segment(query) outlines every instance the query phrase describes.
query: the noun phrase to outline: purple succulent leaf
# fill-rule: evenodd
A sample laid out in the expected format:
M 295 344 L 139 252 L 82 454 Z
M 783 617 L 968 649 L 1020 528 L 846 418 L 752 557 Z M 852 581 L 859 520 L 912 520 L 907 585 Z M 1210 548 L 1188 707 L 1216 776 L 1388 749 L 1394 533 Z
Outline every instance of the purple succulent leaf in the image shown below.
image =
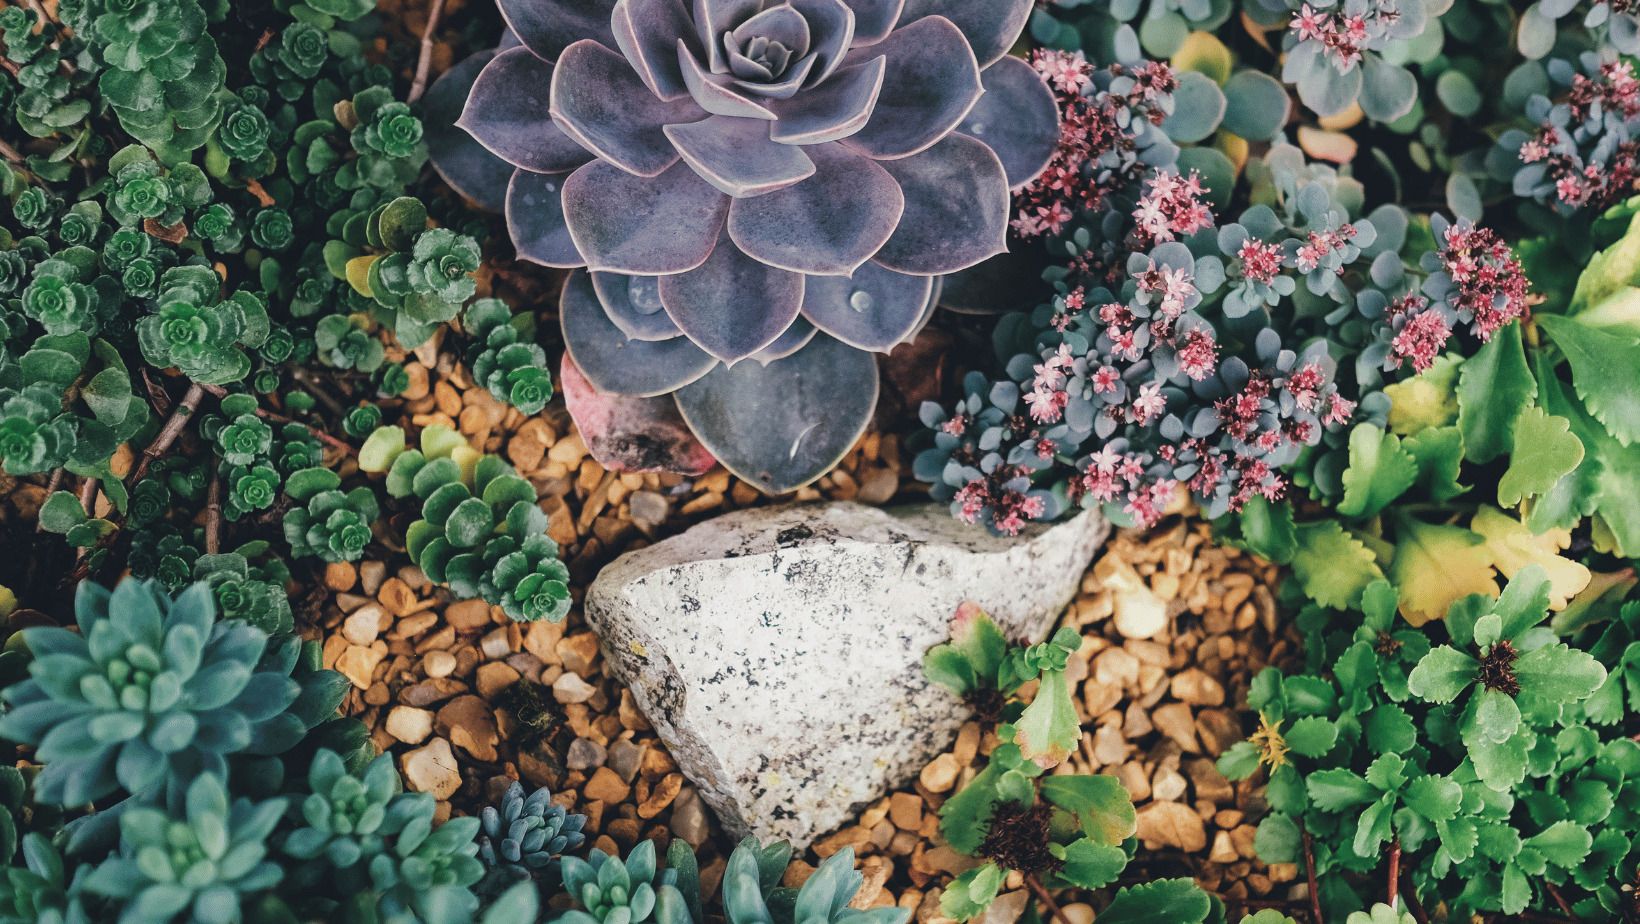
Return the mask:
M 727 232 L 742 251 L 763 263 L 801 273 L 848 276 L 880 250 L 899 225 L 906 201 L 897 183 L 883 166 L 835 142 L 802 149 L 815 165 L 815 174 L 801 183 L 764 195 L 732 201 Z
M 695 57 L 684 39 L 677 41 L 677 55 L 683 80 L 695 104 L 709 113 L 731 117 L 752 118 L 773 121 L 776 115 L 763 105 L 747 98 L 736 90 L 734 78 L 709 72 Z
M 716 461 L 687 428 L 672 397 L 635 398 L 598 392 L 566 354 L 560 363 L 560 377 L 565 403 L 590 453 L 605 469 L 617 472 L 672 472 L 692 476 L 703 475 L 717 465 Z
M 1060 137 L 1059 109 L 1053 93 L 1031 65 L 1020 58 L 1004 57 L 980 74 L 985 93 L 960 126 L 960 131 L 984 142 L 996 152 L 1007 173 L 1010 186 L 1017 189 L 1034 180 L 1048 164 L 1056 150 Z
M 906 275 L 869 264 L 859 268 L 852 277 L 811 276 L 807 280 L 802 310 L 803 316 L 824 332 L 855 348 L 876 352 L 886 352 L 912 334 L 923 319 L 935 286 L 935 277 Z
M 725 363 L 734 363 L 759 352 L 774 342 L 797 318 L 803 299 L 804 275 L 768 266 L 745 254 L 725 237 L 702 266 L 687 273 L 662 277 L 659 281 L 659 295 L 668 315 L 691 341 Z
M 542 174 L 570 171 L 592 159 L 593 154 L 554 125 L 549 109 L 553 66 L 526 48 L 518 47 L 497 54 L 476 77 L 457 126 L 472 135 L 485 148 L 514 166 Z
M 810 55 L 791 65 L 779 81 L 768 82 L 738 78 L 732 80 L 733 85 L 757 97 L 779 100 L 791 98 L 802 88 L 817 60 L 816 56 Z
M 659 296 L 659 277 L 639 276 L 600 272 L 591 274 L 594 289 L 610 320 L 631 339 L 654 342 L 682 337 L 683 333 L 665 312 Z
M 769 139 L 769 123 L 761 120 L 714 115 L 700 122 L 668 125 L 664 130 L 666 136 L 688 165 L 704 180 L 731 197 L 761 196 L 802 182 L 815 174 L 817 166 L 801 148 L 777 143 Z
M 715 74 L 728 73 L 729 67 L 724 51 L 723 35 L 758 12 L 763 0 L 693 0 L 693 11 L 698 36 L 707 53 L 705 64 L 708 71 Z
M 888 36 L 900 19 L 907 0 L 843 0 L 855 13 L 855 31 L 853 45 L 857 47 L 875 44 Z
M 469 57 L 449 69 L 432 84 L 422 101 L 429 158 L 435 169 L 449 186 L 487 211 L 499 213 L 504 210 L 508 186 L 515 168 L 493 154 L 454 124 L 461 112 L 471 86 L 482 69 L 495 55 L 495 51 L 486 51 Z
M 796 354 L 766 364 L 748 363 L 718 368 L 675 394 L 679 408 L 694 434 L 731 472 L 769 494 L 783 494 L 812 482 L 835 466 L 852 448 L 871 420 L 880 387 L 875 357 L 829 337 L 818 336 Z
M 572 268 L 584 266 L 586 262 L 577 249 L 566 225 L 562 199 L 564 185 L 569 174 L 540 174 L 518 168 L 513 176 L 507 190 L 505 213 L 509 234 L 520 259 L 554 268 Z
M 782 4 L 767 8 L 749 18 L 731 30 L 725 40 L 725 48 L 740 48 L 743 54 L 754 39 L 764 39 L 771 43 L 776 43 L 787 51 L 787 64 L 806 55 L 809 51 L 812 39 L 809 23 L 803 15 L 789 5 Z
M 495 50 L 496 52 L 503 51 L 522 45 L 522 41 L 509 25 L 503 24 L 502 33 Z
M 801 13 L 808 22 L 813 34 L 810 50 L 817 59 L 814 69 L 809 75 L 809 87 L 815 87 L 827 79 L 840 64 L 855 39 L 855 16 L 844 0 L 788 0 L 792 8 Z
M 509 30 L 540 57 L 548 61 L 555 61 L 569 46 L 583 39 L 593 39 L 612 45 L 611 14 L 616 0 L 498 0 L 498 5 Z
M 926 149 L 953 131 L 975 105 L 982 92 L 979 66 L 963 35 L 949 20 L 934 15 L 897 30 L 883 41 L 849 57 L 851 65 L 882 56 L 887 59 L 884 81 L 872 116 L 863 129 L 848 140 L 850 144 L 879 159 L 904 157 Z
M 818 333 L 817 328 L 800 315 L 775 341 L 750 359 L 763 365 L 793 354 L 808 344 Z
M 687 46 L 691 38 L 692 24 L 685 0 L 618 0 L 612 15 L 614 40 L 633 69 L 656 96 L 665 101 L 678 100 L 690 94 L 678 62 L 677 44 L 681 37 Z M 698 55 L 698 49 L 690 47 L 691 56 Z
M 955 23 L 965 36 L 982 68 L 990 66 L 1004 57 L 1019 39 L 1028 21 L 1033 8 L 1033 0 L 905 0 L 905 9 L 900 21 L 900 29 L 929 16 L 941 16 Z
M 699 178 L 689 166 L 680 162 L 656 178 L 641 178 L 603 161 L 595 161 L 576 170 L 563 185 L 564 216 L 576 248 L 592 270 L 622 272 L 639 275 L 660 275 L 685 272 L 703 264 L 715 246 L 727 215 L 729 199 Z
M 1051 297 L 1053 291 L 1040 282 L 1041 253 L 1016 249 L 988 259 L 975 266 L 943 276 L 942 307 L 956 313 L 974 315 L 993 315 L 1011 312 L 1028 312 Z
M 920 154 L 905 159 L 879 162 L 899 182 L 907 202 L 899 228 L 873 260 L 886 268 L 914 275 L 941 275 L 970 267 L 1005 250 L 1010 201 L 1004 169 L 996 154 L 986 145 L 963 134 L 953 134 Z
M 601 392 L 639 397 L 650 397 L 667 394 L 702 377 L 719 362 L 684 337 L 655 343 L 630 339 L 609 319 L 586 272 L 576 270 L 567 280 L 560 300 L 560 323 L 567 352 L 589 381 Z
M 783 144 L 814 145 L 846 138 L 860 131 L 870 118 L 882 87 L 888 59 L 879 57 L 862 64 L 840 69 L 831 79 L 773 107 L 780 119 L 770 127 L 770 139 Z
M 704 114 L 689 100 L 664 101 L 652 94 L 622 55 L 594 41 L 583 41 L 564 51 L 554 71 L 551 94 L 551 116 L 559 129 L 601 158 L 641 176 L 655 177 L 676 163 L 678 155 L 661 129 L 666 124 L 697 121 Z

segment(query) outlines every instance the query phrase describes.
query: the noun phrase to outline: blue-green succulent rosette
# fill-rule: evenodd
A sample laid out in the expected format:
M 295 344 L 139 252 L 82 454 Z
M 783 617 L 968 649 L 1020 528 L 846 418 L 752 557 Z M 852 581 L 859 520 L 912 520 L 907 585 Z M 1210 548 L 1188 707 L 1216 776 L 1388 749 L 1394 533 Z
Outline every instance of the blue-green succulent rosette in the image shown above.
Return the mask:
M 672 396 L 697 438 L 732 471 L 771 494 L 788 491 L 818 478 L 848 451 L 871 418 L 879 385 L 875 357 L 916 335 L 936 305 L 941 279 L 1005 252 L 1012 190 L 1032 180 L 1049 161 L 1060 135 L 1055 99 L 1030 64 L 1009 55 L 1033 9 L 1025 0 L 500 0 L 511 34 L 501 47 L 453 68 L 428 97 L 432 125 L 459 111 L 459 129 L 429 140 L 433 160 L 448 181 L 477 202 L 503 210 L 520 258 L 573 271 L 562 296 L 561 319 L 569 357 L 605 395 Z

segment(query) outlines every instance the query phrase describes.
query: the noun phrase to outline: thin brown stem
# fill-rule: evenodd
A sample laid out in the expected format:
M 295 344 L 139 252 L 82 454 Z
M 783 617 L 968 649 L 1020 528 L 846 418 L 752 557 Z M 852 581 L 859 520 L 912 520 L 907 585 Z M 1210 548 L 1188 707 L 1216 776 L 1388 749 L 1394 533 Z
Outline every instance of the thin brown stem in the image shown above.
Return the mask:
M 1312 838 L 1308 830 L 1301 827 L 1304 858 L 1308 895 L 1314 924 L 1325 924 L 1322 912 L 1316 872 Z
M 1034 873 L 1025 876 L 1025 883 L 1043 904 L 1048 907 L 1053 918 L 1061 924 L 1071 924 L 1070 920 L 1056 901 Z
M 428 13 L 428 18 L 420 40 L 420 46 L 416 72 L 407 99 L 409 103 L 414 104 L 421 98 L 427 87 L 434 43 L 433 38 L 443 13 L 445 0 L 433 0 Z
M 95 516 L 94 506 L 98 495 L 98 480 L 92 476 L 86 476 L 79 487 L 78 498 L 82 508 L 88 516 Z M 77 548 L 75 553 L 76 561 L 84 558 L 90 551 L 87 547 L 82 546 Z
M 297 424 L 304 427 L 311 435 L 330 446 L 350 455 L 356 454 L 356 450 L 352 445 L 329 434 L 323 430 L 295 420 L 289 417 L 264 408 L 258 407 L 255 412 L 260 417 L 275 423 L 286 424 Z M 204 386 L 207 392 L 218 398 L 225 396 L 228 392 L 219 386 Z
M 48 498 L 60 487 L 65 475 L 65 469 L 60 467 L 52 471 L 45 489 L 45 494 Z M 43 532 L 43 527 L 37 520 L 36 529 L 37 534 Z
M 292 377 L 301 384 L 322 404 L 338 418 L 345 416 L 347 412 L 347 408 L 326 390 L 321 382 L 304 369 L 294 369 L 291 373 Z
M 209 486 L 206 513 L 205 544 L 207 554 L 215 555 L 220 553 L 222 525 L 222 480 L 219 468 L 213 466 L 213 472 Z
M 26 5 L 35 12 L 39 23 L 42 28 L 52 21 L 47 11 L 39 0 L 25 0 Z
M 1388 903 L 1391 909 L 1395 911 L 1399 906 L 1399 889 L 1401 858 L 1401 845 L 1398 838 L 1392 841 L 1388 859 Z
M 1430 920 L 1427 912 L 1422 905 L 1411 883 L 1403 871 L 1400 883 L 1400 889 L 1408 910 L 1419 924 L 1429 924 Z
M 1576 917 L 1571 906 L 1559 889 L 1551 882 L 1545 881 L 1544 884 L 1546 889 L 1561 911 L 1569 917 L 1575 919 Z
M 144 450 L 128 481 L 133 484 L 141 480 L 152 463 L 165 454 L 176 441 L 199 404 L 205 392 L 205 386 L 192 382 L 188 390 L 172 412 L 164 427 L 156 437 Z

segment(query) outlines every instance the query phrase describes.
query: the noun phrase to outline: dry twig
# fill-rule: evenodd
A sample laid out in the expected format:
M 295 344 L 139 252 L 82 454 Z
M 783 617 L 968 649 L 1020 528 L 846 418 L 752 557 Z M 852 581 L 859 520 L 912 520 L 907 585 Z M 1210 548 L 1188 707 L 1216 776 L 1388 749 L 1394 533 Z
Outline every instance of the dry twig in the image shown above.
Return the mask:
M 433 0 L 428 13 L 427 22 L 422 34 L 416 72 L 407 99 L 409 103 L 414 104 L 421 98 L 427 87 L 434 43 L 433 38 L 443 13 L 444 0 Z

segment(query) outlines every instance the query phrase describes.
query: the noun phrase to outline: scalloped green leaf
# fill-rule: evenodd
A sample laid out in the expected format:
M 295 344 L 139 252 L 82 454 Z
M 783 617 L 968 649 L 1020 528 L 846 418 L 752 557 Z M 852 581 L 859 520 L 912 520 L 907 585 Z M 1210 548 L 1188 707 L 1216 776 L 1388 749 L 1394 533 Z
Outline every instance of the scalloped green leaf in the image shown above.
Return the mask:
M 1594 327 L 1572 318 L 1546 314 L 1537 318 L 1538 324 L 1565 355 L 1571 368 L 1574 387 L 1593 417 L 1602 423 L 1618 442 L 1628 447 L 1640 439 L 1640 388 L 1635 387 L 1635 371 L 1640 368 L 1640 335 L 1625 327 Z

